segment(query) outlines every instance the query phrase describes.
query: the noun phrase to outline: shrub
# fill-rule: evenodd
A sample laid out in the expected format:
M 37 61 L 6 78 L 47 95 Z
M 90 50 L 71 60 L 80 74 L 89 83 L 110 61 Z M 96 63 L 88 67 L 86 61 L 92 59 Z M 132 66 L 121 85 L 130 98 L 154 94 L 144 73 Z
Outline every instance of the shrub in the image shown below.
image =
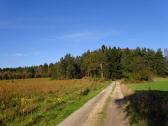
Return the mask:
M 87 95 L 90 91 L 90 89 L 88 88 L 84 88 L 86 89 L 82 89 L 80 93 L 82 96 Z
M 134 81 L 132 82 L 136 81 L 134 82 L 141 81 L 151 81 L 152 80 L 152 76 L 153 76 L 151 72 L 147 70 L 142 70 L 142 71 L 131 73 L 127 74 L 127 75 L 126 79 L 129 81 Z

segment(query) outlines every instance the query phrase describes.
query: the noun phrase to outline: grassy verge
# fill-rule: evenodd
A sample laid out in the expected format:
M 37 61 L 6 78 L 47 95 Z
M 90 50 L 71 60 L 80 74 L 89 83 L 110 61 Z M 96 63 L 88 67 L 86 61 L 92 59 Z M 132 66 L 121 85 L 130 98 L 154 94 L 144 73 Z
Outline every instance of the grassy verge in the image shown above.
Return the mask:
M 97 80 L 88 79 L 74 80 L 62 80 L 56 81 L 58 80 L 42 79 L 28 79 L 24 80 L 16 80 L 4 81 L 0 81 L 0 125 L 4 126 L 8 125 L 9 126 L 28 126 L 32 125 L 39 126 L 54 126 L 60 122 L 69 115 L 73 112 L 79 108 L 90 99 L 96 95 L 106 87 L 111 82 L 101 82 Z
M 75 100 L 73 103 L 68 104 L 65 108 L 64 112 L 60 113 L 60 116 L 58 120 L 56 119 L 54 120 L 58 123 L 57 124 L 60 122 L 69 115 L 73 112 L 78 109 L 83 105 L 89 100 L 101 92 L 105 87 L 109 85 L 109 82 L 102 82 L 104 83 L 100 83 L 100 84 L 97 88 L 93 90 L 89 93 L 87 95 Z
M 158 79 L 153 82 L 151 82 L 137 83 L 129 84 L 128 86 L 134 90 L 138 91 L 139 90 L 155 90 L 164 91 L 168 91 L 168 79 Z
M 130 122 L 132 126 L 168 126 L 168 79 L 157 79 L 157 80 L 153 82 L 149 82 L 133 84 L 128 84 L 128 87 L 134 90 L 134 93 L 127 96 L 125 96 L 126 104 L 125 110 L 129 116 Z

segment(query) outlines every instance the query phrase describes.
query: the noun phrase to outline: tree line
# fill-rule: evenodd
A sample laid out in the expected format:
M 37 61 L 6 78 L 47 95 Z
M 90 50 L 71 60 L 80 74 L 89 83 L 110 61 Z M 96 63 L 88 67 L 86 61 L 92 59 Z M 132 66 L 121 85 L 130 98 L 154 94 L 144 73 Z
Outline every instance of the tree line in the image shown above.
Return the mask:
M 34 78 L 43 78 L 51 76 L 49 71 L 52 65 L 52 64 L 49 65 L 45 63 L 44 65 L 36 66 L 26 67 L 10 68 L 6 68 L 0 69 L 0 79 L 2 80 L 15 79 L 19 79 Z
M 160 48 L 156 51 L 152 49 L 146 48 L 141 48 L 137 47 L 136 49 L 131 49 L 127 48 L 123 49 L 115 47 L 108 47 L 104 45 L 102 47 L 94 51 L 88 51 L 84 53 L 80 56 L 75 57 L 70 54 L 67 54 L 63 57 L 56 63 L 46 64 L 38 66 L 26 67 L 12 68 L 8 68 L 0 69 L 0 80 L 16 79 L 35 78 L 39 78 L 50 77 L 54 79 L 76 79 L 86 77 L 92 77 L 108 79 L 119 79 L 124 78 L 130 80 L 150 80 L 153 76 L 157 76 L 166 77 L 168 74 L 168 63 L 166 59 L 163 55 L 163 53 Z

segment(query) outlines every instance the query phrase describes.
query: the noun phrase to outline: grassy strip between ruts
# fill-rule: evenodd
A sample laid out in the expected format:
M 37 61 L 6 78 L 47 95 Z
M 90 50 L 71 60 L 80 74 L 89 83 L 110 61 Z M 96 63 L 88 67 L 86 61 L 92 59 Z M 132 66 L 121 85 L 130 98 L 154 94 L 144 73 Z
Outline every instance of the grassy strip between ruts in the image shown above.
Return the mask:
M 102 81 L 90 79 L 72 80 L 65 80 L 59 81 L 47 79 L 31 79 L 27 80 L 20 80 L 4 81 L 0 81 L 0 101 L 1 99 L 0 106 L 0 125 L 4 126 L 8 125 L 9 126 L 33 126 L 31 125 L 38 126 L 54 126 L 61 122 L 64 119 L 73 112 L 79 108 L 90 99 L 95 96 L 106 87 L 109 85 L 110 81 Z

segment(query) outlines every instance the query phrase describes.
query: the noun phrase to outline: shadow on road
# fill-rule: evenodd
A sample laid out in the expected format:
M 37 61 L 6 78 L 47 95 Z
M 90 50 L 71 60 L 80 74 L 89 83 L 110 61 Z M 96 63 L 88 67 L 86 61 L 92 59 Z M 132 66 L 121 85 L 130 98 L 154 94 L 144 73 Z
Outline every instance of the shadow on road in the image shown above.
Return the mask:
M 168 126 L 168 91 L 160 91 L 154 90 L 150 90 L 148 91 L 138 91 L 131 95 L 127 96 L 123 99 L 121 99 L 115 100 L 115 103 L 120 106 L 124 104 L 123 103 L 125 104 L 124 110 L 125 110 L 130 119 L 130 123 L 133 124 L 137 124 L 141 126 Z

